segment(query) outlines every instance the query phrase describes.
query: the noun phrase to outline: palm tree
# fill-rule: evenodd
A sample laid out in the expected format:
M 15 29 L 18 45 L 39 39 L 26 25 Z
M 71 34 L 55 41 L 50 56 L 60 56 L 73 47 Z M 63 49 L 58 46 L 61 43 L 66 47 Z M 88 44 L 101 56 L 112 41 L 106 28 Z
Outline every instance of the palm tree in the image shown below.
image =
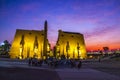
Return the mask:
M 3 45 L 2 46 L 3 54 L 6 55 L 8 55 L 9 50 L 11 45 L 6 39 L 3 43 L 5 44 Z

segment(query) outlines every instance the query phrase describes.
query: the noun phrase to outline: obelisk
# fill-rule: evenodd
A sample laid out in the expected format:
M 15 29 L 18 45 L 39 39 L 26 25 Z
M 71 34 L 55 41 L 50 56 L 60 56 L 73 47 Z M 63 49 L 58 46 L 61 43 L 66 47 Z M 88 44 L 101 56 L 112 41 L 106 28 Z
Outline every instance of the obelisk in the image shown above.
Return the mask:
M 47 59 L 47 21 L 45 21 L 44 26 L 44 42 L 43 47 L 44 45 L 43 50 L 43 54 Z

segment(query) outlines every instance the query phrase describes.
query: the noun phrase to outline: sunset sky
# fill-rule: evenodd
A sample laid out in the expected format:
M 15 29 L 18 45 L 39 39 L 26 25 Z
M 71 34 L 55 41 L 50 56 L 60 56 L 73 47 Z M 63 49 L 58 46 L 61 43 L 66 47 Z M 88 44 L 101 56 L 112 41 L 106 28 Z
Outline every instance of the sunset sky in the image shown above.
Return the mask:
M 5 40 L 7 40 L 11 43 L 13 39 L 15 34 L 16 29 L 20 29 L 37 30 L 43 30 L 44 26 L 44 21 L 47 20 L 48 22 L 48 37 L 49 41 L 53 47 L 55 45 L 58 35 L 58 30 L 60 29 L 64 31 L 74 32 L 78 32 L 84 34 L 85 42 L 86 44 L 86 48 L 89 50 L 95 50 L 102 49 L 102 47 L 106 46 L 110 48 L 111 49 L 116 49 L 120 48 L 120 36 L 119 38 L 120 32 L 120 0 L 0 0 L 0 43 Z

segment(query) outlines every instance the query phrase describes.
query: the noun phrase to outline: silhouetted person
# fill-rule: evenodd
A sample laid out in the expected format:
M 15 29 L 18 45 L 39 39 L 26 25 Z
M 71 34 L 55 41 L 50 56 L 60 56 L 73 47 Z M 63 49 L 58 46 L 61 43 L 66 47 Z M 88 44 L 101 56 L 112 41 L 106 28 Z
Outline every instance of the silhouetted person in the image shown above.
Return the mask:
M 71 66 L 71 68 L 74 68 L 75 66 L 75 61 L 74 60 L 70 60 Z
M 81 60 L 79 60 L 79 62 L 77 66 L 79 70 L 81 68 L 82 64 Z
M 32 58 L 29 58 L 28 63 L 30 67 L 32 64 Z
M 41 66 L 42 66 L 43 61 L 42 60 L 38 60 L 38 65 Z
M 100 56 L 98 59 L 99 62 L 101 62 Z

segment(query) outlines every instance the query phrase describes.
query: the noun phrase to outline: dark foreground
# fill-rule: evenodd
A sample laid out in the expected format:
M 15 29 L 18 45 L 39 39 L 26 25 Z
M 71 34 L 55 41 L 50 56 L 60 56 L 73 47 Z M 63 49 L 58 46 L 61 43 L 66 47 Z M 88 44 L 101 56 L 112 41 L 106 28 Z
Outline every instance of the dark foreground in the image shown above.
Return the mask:
M 55 71 L 50 71 L 42 69 L 34 69 L 20 68 L 7 68 L 3 67 L 5 68 L 1 67 L 0 68 L 0 80 L 60 80 L 60 79 L 58 75 Z
M 15 60 L 0 60 L 0 80 L 120 80 L 120 60 L 116 59 L 115 60 L 113 59 L 109 59 L 107 60 L 103 60 L 100 62 L 99 62 L 95 60 L 91 61 L 93 60 L 86 61 L 88 62 L 84 61 L 82 62 L 82 66 L 79 70 L 77 67 L 72 68 L 64 65 L 58 66 L 57 68 L 53 68 L 53 67 L 46 65 L 48 64 L 44 64 L 41 66 L 28 66 L 28 63 L 24 62 L 24 61 L 22 62 L 18 60 L 17 61 Z

